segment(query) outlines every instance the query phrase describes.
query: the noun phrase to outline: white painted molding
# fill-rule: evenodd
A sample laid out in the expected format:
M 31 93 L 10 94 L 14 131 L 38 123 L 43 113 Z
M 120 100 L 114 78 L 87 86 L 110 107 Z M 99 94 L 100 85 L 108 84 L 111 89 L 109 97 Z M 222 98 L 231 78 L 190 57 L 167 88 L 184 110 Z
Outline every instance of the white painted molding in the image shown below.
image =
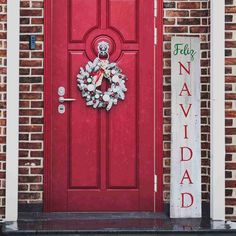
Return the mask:
M 7 4 L 7 70 L 7 126 L 6 143 L 7 147 L 6 154 L 6 215 L 6 221 L 16 221 L 18 217 L 18 153 L 19 116 L 19 31 L 20 9 L 20 0 L 10 0 Z
M 225 18 L 225 0 L 212 0 L 211 3 L 211 197 L 210 201 L 211 207 L 211 220 L 225 220 L 225 88 L 225 61 Z

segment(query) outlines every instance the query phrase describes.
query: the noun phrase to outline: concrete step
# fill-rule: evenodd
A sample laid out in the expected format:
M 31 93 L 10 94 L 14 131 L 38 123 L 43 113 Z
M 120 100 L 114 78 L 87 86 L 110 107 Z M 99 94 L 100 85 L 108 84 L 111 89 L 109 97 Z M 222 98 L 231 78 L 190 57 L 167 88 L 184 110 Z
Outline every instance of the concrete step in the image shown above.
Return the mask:
M 75 235 L 88 236 L 114 235 L 118 236 L 131 235 L 138 235 L 142 236 L 146 235 L 153 236 L 160 236 L 158 235 L 171 236 L 179 235 L 192 236 L 202 235 L 209 236 L 213 235 L 226 236 L 236 236 L 236 223 L 230 222 L 212 222 L 209 218 L 195 219 L 169 219 L 165 214 L 151 213 L 83 213 L 52 213 L 48 214 L 42 213 L 29 213 L 27 214 L 21 214 L 18 222 L 8 222 L 3 224 L 1 229 L 2 233 L 1 235 L 8 235 L 12 236 L 17 235 L 25 235 L 29 236 L 38 235 Z

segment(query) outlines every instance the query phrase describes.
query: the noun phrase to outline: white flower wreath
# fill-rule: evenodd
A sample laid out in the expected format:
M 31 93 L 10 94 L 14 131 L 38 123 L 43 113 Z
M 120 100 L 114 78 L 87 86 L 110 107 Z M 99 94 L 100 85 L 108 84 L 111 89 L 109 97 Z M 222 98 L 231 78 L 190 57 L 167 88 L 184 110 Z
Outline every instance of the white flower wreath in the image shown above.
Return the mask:
M 82 93 L 82 97 L 86 98 L 87 106 L 93 106 L 93 108 L 105 108 L 108 112 L 112 107 L 112 106 L 117 104 L 119 100 L 125 100 L 125 93 L 127 90 L 125 84 L 127 77 L 121 73 L 122 71 L 117 65 L 116 63 L 109 63 L 108 56 L 106 60 L 103 60 L 99 58 L 103 52 L 99 51 L 99 55 L 93 62 L 89 61 L 85 68 L 86 69 L 80 68 L 80 72 L 77 76 L 77 85 L 79 89 Z M 107 91 L 103 92 L 98 88 L 101 86 L 103 78 L 107 79 L 111 85 Z M 106 51 L 110 48 L 107 44 L 107 45 Z M 101 42 L 98 47 L 98 49 L 101 45 Z M 104 42 L 102 42 L 102 43 L 104 47 Z

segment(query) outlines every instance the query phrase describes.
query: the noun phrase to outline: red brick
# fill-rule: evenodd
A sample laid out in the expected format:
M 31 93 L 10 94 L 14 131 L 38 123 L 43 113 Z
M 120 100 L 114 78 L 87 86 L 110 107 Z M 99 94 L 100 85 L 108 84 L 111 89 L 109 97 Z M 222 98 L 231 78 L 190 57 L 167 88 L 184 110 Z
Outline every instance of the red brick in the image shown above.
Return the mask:
M 226 76 L 225 78 L 225 82 L 228 83 L 236 83 L 236 76 Z M 228 96 L 228 94 L 225 95 Z
M 20 84 L 20 91 L 25 92 L 30 90 L 30 85 Z
M 32 150 L 36 149 L 40 149 L 42 148 L 42 144 L 41 143 L 31 142 L 33 143 L 29 142 L 20 142 L 19 144 L 19 148 L 21 149 L 25 149 L 29 150 L 28 149 Z
M 32 165 L 39 166 L 41 165 L 41 161 L 37 159 L 32 159 L 34 160 L 30 159 L 20 159 L 19 162 L 20 166 L 25 166 Z M 32 181 L 27 180 L 27 176 L 26 178 L 24 178 L 25 183 L 29 182 L 27 181 L 31 182 Z M 40 179 L 37 181 L 40 182 L 41 178 L 40 176 Z M 28 177 L 30 177 L 29 175 Z
M 236 65 L 236 58 L 226 58 L 225 60 L 225 64 L 228 65 Z
M 31 151 L 31 157 L 43 157 L 44 154 L 43 151 Z
M 227 128 L 225 129 L 226 135 L 236 135 L 236 128 Z
M 26 8 L 30 6 L 30 2 L 28 1 L 20 1 L 20 8 Z
M 37 125 L 39 126 L 30 125 L 26 126 L 25 124 L 25 126 L 21 125 L 19 128 L 19 131 L 22 132 L 42 132 L 42 126 L 41 126 Z
M 41 184 L 34 184 L 30 185 L 30 191 L 43 191 L 43 185 Z
M 236 6 L 232 6 L 231 8 L 231 6 L 227 6 L 225 9 L 225 12 L 228 13 L 236 13 Z
M 43 58 L 44 56 L 44 52 L 43 52 L 35 51 L 37 52 L 32 52 L 31 54 L 32 58 Z
M 20 93 L 20 99 L 25 100 L 38 100 L 42 98 L 42 94 L 40 93 Z
M 43 24 L 44 23 L 44 19 L 42 18 L 31 18 L 31 24 Z
M 168 33 L 187 33 L 188 31 L 188 27 L 186 26 L 178 26 L 168 27 L 169 26 L 165 27 L 165 32 Z
M 230 23 L 226 24 L 225 29 L 228 30 L 236 30 L 236 24 L 228 24 Z
M 20 150 L 19 152 L 19 156 L 22 157 L 28 157 L 29 155 L 29 151 L 27 150 Z
M 228 48 L 236 48 L 236 41 L 226 41 L 225 43 L 225 47 Z
M 31 108 L 43 108 L 44 106 L 44 102 L 42 101 L 32 101 L 31 104 Z
M 166 25 L 175 25 L 175 18 L 164 18 L 164 20 L 163 24 Z
M 20 15 L 23 16 L 42 16 L 42 11 L 40 8 L 39 10 L 37 9 L 38 10 L 34 9 L 34 10 L 23 9 L 20 11 Z
M 44 69 L 32 69 L 32 73 L 31 71 L 32 75 L 44 75 Z
M 190 16 L 193 17 L 205 17 L 209 16 L 209 10 L 191 10 L 190 12 Z
M 29 124 L 29 118 L 27 117 L 20 117 L 19 119 L 19 123 L 22 124 Z
M 18 196 L 20 200 L 23 199 L 29 199 L 34 200 L 35 199 L 39 199 L 41 195 L 39 194 L 41 193 L 37 193 L 25 192 L 20 192 L 18 195 Z
M 19 134 L 19 140 L 22 140 L 20 141 L 25 140 L 29 140 L 29 134 Z
M 20 24 L 23 25 L 28 25 L 30 23 L 30 19 L 28 18 L 21 18 L 20 20 Z
M 225 166 L 226 170 L 236 170 L 236 163 L 226 163 Z M 230 152 L 230 151 L 229 150 L 229 152 Z M 236 186 L 235 185 L 235 187 L 236 187 Z
M 228 118 L 232 117 L 230 118 L 236 118 L 236 111 L 234 110 L 229 110 L 231 111 L 226 111 L 225 114 L 226 117 Z
M 43 174 L 43 168 L 30 168 L 30 173 L 34 175 L 37 174 Z
M 29 174 L 29 168 L 23 167 L 19 167 L 19 174 L 21 175 L 23 175 L 26 174 L 24 175 Z
M 20 66 L 23 67 L 42 67 L 42 61 L 40 60 L 20 60 Z
M 225 187 L 228 188 L 236 188 L 236 180 L 226 180 L 225 183 Z
M 24 184 L 19 184 L 18 189 L 19 187 L 19 191 L 28 191 L 29 188 L 28 185 Z
M 180 11 L 176 10 L 167 10 L 166 12 L 166 16 L 169 17 L 188 17 L 189 15 L 189 11 L 179 10 Z
M 44 118 L 31 118 L 31 123 L 34 124 L 43 124 L 44 120 Z
M 178 4 L 177 2 L 177 7 L 180 9 L 199 9 L 200 7 L 200 2 L 179 2 Z
M 194 27 L 190 27 L 190 33 L 208 33 L 210 28 L 209 27 L 199 26 L 195 27 L 197 26 L 192 26 Z
M 201 21 L 200 23 L 200 18 L 177 18 L 177 24 L 180 25 L 200 25 Z
M 225 99 L 228 100 L 236 100 L 236 93 L 226 93 L 225 95 Z
M 43 8 L 44 6 L 44 2 L 40 1 L 33 1 L 32 3 L 32 7 L 35 8 Z
M 30 102 L 28 101 L 20 101 L 20 107 L 29 108 Z
M 42 26 L 23 26 L 21 27 L 20 28 L 20 32 L 23 33 L 41 33 L 42 31 Z

